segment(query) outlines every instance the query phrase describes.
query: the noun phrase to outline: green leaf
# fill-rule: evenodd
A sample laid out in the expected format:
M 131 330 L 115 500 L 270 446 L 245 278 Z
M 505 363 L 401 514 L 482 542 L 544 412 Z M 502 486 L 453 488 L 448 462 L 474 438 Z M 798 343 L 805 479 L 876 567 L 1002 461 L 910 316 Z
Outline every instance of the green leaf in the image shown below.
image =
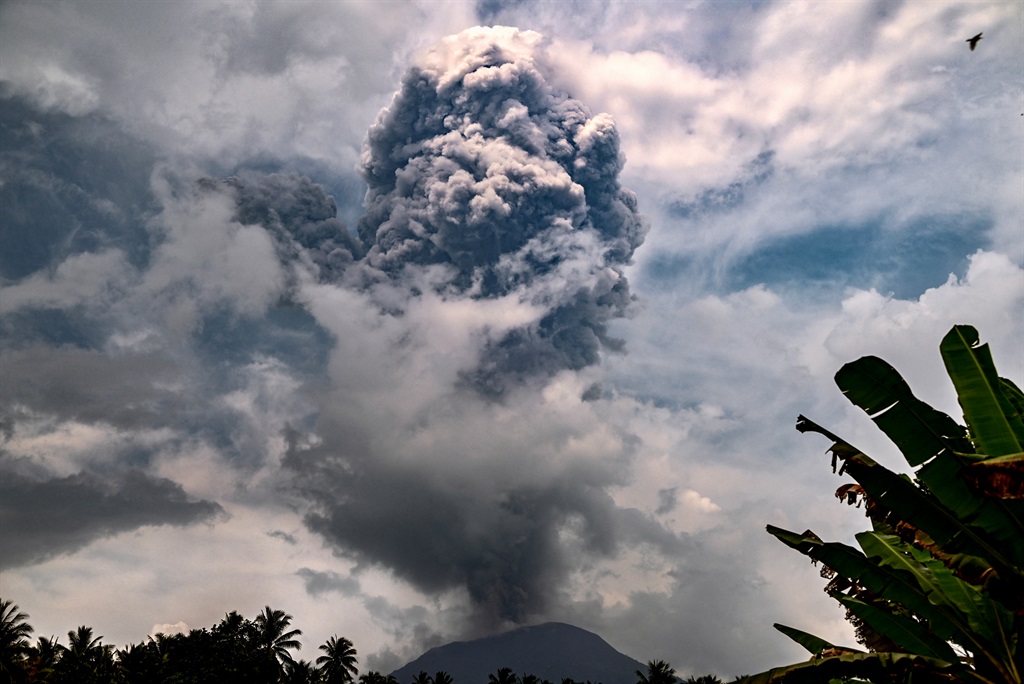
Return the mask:
M 862 677 L 870 681 L 912 681 L 906 678 L 913 674 L 913 682 L 923 684 L 947 683 L 951 681 L 973 682 L 979 684 L 990 684 L 989 680 L 982 677 L 960 664 L 913 654 L 881 652 L 877 653 L 855 653 L 808 661 L 787 666 L 775 668 L 762 673 L 741 678 L 736 681 L 743 684 L 819 684 L 824 681 L 854 677 Z
M 919 587 L 934 605 L 958 609 L 964 614 L 971 609 L 970 602 L 964 603 L 956 600 L 957 596 L 947 596 L 937 582 L 931 568 L 917 559 L 911 547 L 893 535 L 886 535 L 873 532 L 864 532 L 854 535 L 869 559 L 877 558 L 880 566 L 889 567 L 912 576 Z
M 957 655 L 945 640 L 939 638 L 924 625 L 908 617 L 896 614 L 851 596 L 839 595 L 836 599 L 872 629 L 898 645 L 906 652 L 939 659 L 948 662 L 957 662 Z
M 950 638 L 972 652 L 976 661 L 987 660 L 993 668 L 1007 674 L 1013 667 L 1013 646 L 1009 644 L 1005 635 L 1013 632 L 1013 617 L 976 588 L 959 579 L 946 567 L 923 550 L 909 546 L 894 536 L 864 532 L 855 536 L 869 558 L 878 558 L 880 566 L 887 567 L 914 578 L 931 603 L 939 607 L 942 613 L 957 628 L 957 633 Z
M 1004 635 L 1013 631 L 1013 615 L 977 587 L 961 580 L 943 563 L 932 557 L 927 551 L 910 547 L 909 551 L 919 563 L 928 568 L 940 592 L 967 618 L 968 624 L 973 633 L 984 639 L 988 655 L 1008 664 L 1013 658 L 1012 651 L 1005 642 Z
M 1006 456 L 1024 451 L 1024 423 L 1014 402 L 1005 394 L 1004 383 L 998 376 L 988 345 L 979 343 L 978 333 L 973 327 L 961 325 L 953 328 L 943 339 L 940 345 L 940 351 L 948 373 L 954 385 L 972 437 L 978 450 L 990 457 Z
M 812 533 L 797 534 L 768 525 L 768 532 L 790 547 L 825 565 L 836 572 L 881 597 L 901 604 L 928 621 L 933 632 L 943 639 L 949 639 L 963 629 L 963 625 L 958 626 L 949 620 L 944 609 L 932 603 L 914 578 L 879 566 L 858 549 L 836 542 L 823 542 Z
M 776 623 L 774 628 L 787 636 L 810 652 L 813 655 L 818 655 L 828 649 L 833 649 L 837 648 L 835 645 L 819 637 L 797 629 Z
M 843 366 L 835 376 L 836 383 L 850 401 L 865 411 L 885 434 L 899 447 L 910 466 L 917 466 L 944 452 L 967 452 L 972 450 L 965 429 L 948 415 L 935 409 L 916 397 L 909 386 L 896 370 L 881 358 L 867 356 Z
M 1024 537 L 1024 527 L 1013 506 L 999 500 L 999 493 L 1009 497 L 1013 492 L 1024 489 L 1024 460 L 1013 463 L 1014 457 L 1001 457 L 974 463 L 956 454 L 943 453 L 917 471 L 917 479 L 964 524 L 974 528 L 981 537 L 991 538 L 1016 566 L 1024 566 L 1024 544 L 1019 543 Z
M 1015 412 L 1017 419 L 1024 421 L 1024 392 L 1017 385 L 1007 378 L 1000 377 L 1000 384 L 1004 395 L 1013 408 Z
M 1018 545 L 1001 544 L 999 539 L 993 539 L 980 530 L 964 524 L 957 515 L 904 476 L 898 475 L 875 462 L 862 452 L 802 415 L 798 417 L 797 429 L 802 432 L 818 432 L 835 441 L 830 450 L 844 460 L 843 469 L 860 484 L 873 502 L 894 515 L 893 525 L 900 521 L 905 521 L 927 534 L 948 554 L 961 553 L 986 559 L 1006 582 L 1010 583 L 1018 593 L 1024 593 L 1024 574 L 1004 549 L 1011 549 Z

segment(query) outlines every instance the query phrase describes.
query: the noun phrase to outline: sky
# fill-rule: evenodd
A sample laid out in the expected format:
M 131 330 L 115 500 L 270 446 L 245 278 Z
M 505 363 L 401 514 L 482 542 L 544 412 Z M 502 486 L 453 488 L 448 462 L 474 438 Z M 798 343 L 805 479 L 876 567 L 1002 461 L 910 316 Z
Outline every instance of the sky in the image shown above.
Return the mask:
M 667 659 L 681 675 L 753 673 L 803 658 L 801 649 L 771 627 L 776 621 L 849 645 L 854 638 L 815 567 L 765 534 L 766 523 L 848 543 L 867 523 L 861 512 L 838 503 L 824 440 L 793 429 L 801 412 L 894 469 L 907 470 L 898 453 L 831 380 L 842 364 L 868 354 L 889 360 L 922 399 L 961 419 L 937 346 L 953 324 L 972 324 L 991 346 L 999 372 L 1020 384 L 1024 369 L 1024 6 L 1017 2 L 580 2 L 411 0 L 406 2 L 6 2 L 0 10 L 0 594 L 22 607 L 38 636 L 62 635 L 84 623 L 117 647 L 168 631 L 212 626 L 232 609 L 252 618 L 267 605 L 292 615 L 307 659 L 334 633 L 355 642 L 362 671 L 395 669 L 432 646 L 550 620 L 578 624 L 638 660 Z

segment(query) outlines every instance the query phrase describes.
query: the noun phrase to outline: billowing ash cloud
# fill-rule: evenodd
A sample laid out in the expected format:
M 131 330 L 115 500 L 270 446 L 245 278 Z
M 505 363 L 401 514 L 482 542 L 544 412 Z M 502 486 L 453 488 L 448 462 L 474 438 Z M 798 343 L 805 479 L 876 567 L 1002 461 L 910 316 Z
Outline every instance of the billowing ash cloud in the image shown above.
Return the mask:
M 562 601 L 571 574 L 632 545 L 648 545 L 669 556 L 681 551 L 684 541 L 647 516 L 617 504 L 611 490 L 627 483 L 636 439 L 601 420 L 600 387 L 584 369 L 598 362 L 601 350 L 621 347 L 606 331 L 608 320 L 626 315 L 632 298 L 623 271 L 646 232 L 633 195 L 617 182 L 623 162 L 614 122 L 556 89 L 545 76 L 545 46 L 539 34 L 498 27 L 472 29 L 444 41 L 409 71 L 391 105 L 382 111 L 369 133 L 361 167 L 370 188 L 358 232 L 365 254 L 302 294 L 311 311 L 337 341 L 329 367 L 331 389 L 324 395 L 314 435 L 288 430 L 284 464 L 307 507 L 305 522 L 340 554 L 363 564 L 383 566 L 428 594 L 464 590 L 481 625 L 544 617 Z M 251 186 L 238 185 L 243 199 L 254 194 Z M 250 213 L 266 226 L 266 210 Z
M 362 250 L 357 240 L 337 217 L 338 209 L 335 201 L 322 186 L 296 174 L 277 173 L 264 176 L 238 176 L 227 179 L 226 184 L 234 190 L 237 207 L 237 221 L 247 225 L 262 225 L 274 238 L 279 257 L 286 263 L 302 260 L 322 281 L 337 281 L 349 265 L 362 256 Z
M 153 477 L 137 470 L 129 470 L 116 477 L 102 477 L 86 472 L 60 478 L 40 479 L 20 473 L 4 464 L 0 481 L 0 542 L 5 550 L 0 567 L 11 567 L 34 563 L 59 554 L 73 552 L 100 538 L 152 525 L 188 525 L 224 515 L 222 507 L 213 502 L 190 498 L 180 485 L 164 478 Z
M 442 464 L 410 443 L 401 457 L 386 454 L 336 450 L 345 437 L 315 447 L 291 448 L 286 466 L 301 474 L 303 490 L 315 505 L 306 518 L 307 526 L 335 545 L 340 555 L 387 567 L 428 594 L 463 588 L 467 593 L 480 627 L 539 618 L 556 605 L 569 575 L 595 558 L 613 558 L 627 546 L 645 545 L 670 556 L 680 553 L 687 543 L 635 509 L 620 509 L 606 490 L 617 478 L 598 457 L 589 464 L 567 462 L 541 466 L 538 446 L 522 433 L 520 455 L 495 440 L 493 455 L 485 453 L 487 439 L 477 441 L 477 453 L 450 457 L 452 462 Z M 434 437 L 450 448 L 457 445 L 443 426 L 433 426 Z M 530 417 L 509 427 L 526 430 Z M 463 417 L 476 424 L 494 416 Z M 484 426 L 471 423 L 466 429 L 481 430 Z
M 431 284 L 440 291 L 484 299 L 516 294 L 542 311 L 537 319 L 492 341 L 477 369 L 466 376 L 479 390 L 500 395 L 510 380 L 595 364 L 601 347 L 617 349 L 619 344 L 607 335 L 606 321 L 625 315 L 631 297 L 622 269 L 643 239 L 646 227 L 637 211 L 635 195 L 621 188 L 617 179 L 623 163 L 616 126 L 607 114 L 592 115 L 583 104 L 556 89 L 544 76 L 543 39 L 536 33 L 498 27 L 471 29 L 447 39 L 406 74 L 400 90 L 369 132 L 361 169 L 369 185 L 366 214 L 359 222 L 358 233 L 368 248 L 366 264 L 396 281 L 409 277 L 410 270 L 440 266 Z

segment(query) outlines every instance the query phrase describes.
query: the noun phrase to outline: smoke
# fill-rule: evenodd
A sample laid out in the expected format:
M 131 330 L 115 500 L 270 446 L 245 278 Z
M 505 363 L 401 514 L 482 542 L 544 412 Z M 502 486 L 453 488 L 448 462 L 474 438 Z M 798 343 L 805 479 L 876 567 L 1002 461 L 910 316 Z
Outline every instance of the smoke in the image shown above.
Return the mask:
M 0 528 L 0 539 L 5 551 L 0 567 L 8 568 L 35 563 L 56 555 L 74 552 L 97 539 L 146 526 L 165 525 L 186 526 L 223 517 L 225 512 L 218 503 L 190 498 L 180 485 L 164 478 L 152 477 L 138 470 L 129 470 L 115 477 L 101 478 L 86 471 L 61 478 L 39 479 L 19 472 L 6 462 L 3 475 L 0 479 L 0 518 L 4 523 Z
M 273 237 L 278 255 L 283 263 L 301 262 L 322 281 L 336 281 L 341 277 L 347 267 L 361 256 L 362 249 L 357 240 L 337 217 L 338 209 L 336 202 L 322 186 L 305 177 L 294 174 L 277 173 L 264 176 L 238 176 L 227 179 L 226 184 L 234 190 L 237 209 L 236 220 L 245 225 L 262 225 Z
M 336 342 L 314 432 L 287 431 L 284 464 L 306 508 L 306 525 L 329 542 L 336 553 L 364 565 L 384 566 L 428 595 L 464 591 L 479 627 L 540 617 L 560 603 L 570 575 L 595 559 L 616 557 L 625 546 L 650 545 L 669 555 L 680 551 L 683 541 L 648 516 L 616 504 L 610 490 L 628 483 L 636 437 L 606 424 L 601 414 L 600 387 L 590 370 L 604 350 L 620 351 L 623 344 L 608 335 L 608 321 L 628 315 L 632 297 L 623 271 L 647 230 L 633 196 L 617 182 L 623 163 L 614 122 L 555 88 L 545 74 L 545 43 L 538 34 L 500 27 L 472 29 L 445 40 L 408 71 L 397 94 L 369 131 L 360 168 L 369 186 L 356 242 L 331 220 L 332 206 L 306 180 L 279 177 L 254 183 L 234 180 L 242 223 L 259 222 L 301 259 L 318 266 L 319 278 L 299 295 Z
M 618 350 L 622 345 L 607 334 L 606 321 L 626 315 L 632 297 L 622 270 L 642 241 L 647 227 L 637 211 L 635 196 L 617 183 L 623 163 L 616 126 L 607 114 L 592 115 L 583 104 L 553 87 L 544 74 L 544 42 L 537 33 L 500 27 L 471 29 L 446 40 L 405 75 L 401 89 L 370 130 L 361 168 L 368 185 L 366 215 L 359 221 L 358 234 L 367 246 L 366 265 L 394 281 L 408 280 L 410 271 L 435 266 L 432 286 L 441 292 L 480 299 L 513 295 L 538 308 L 538 316 L 487 344 L 477 367 L 464 375 L 481 392 L 496 396 L 524 378 L 596 364 L 601 349 Z

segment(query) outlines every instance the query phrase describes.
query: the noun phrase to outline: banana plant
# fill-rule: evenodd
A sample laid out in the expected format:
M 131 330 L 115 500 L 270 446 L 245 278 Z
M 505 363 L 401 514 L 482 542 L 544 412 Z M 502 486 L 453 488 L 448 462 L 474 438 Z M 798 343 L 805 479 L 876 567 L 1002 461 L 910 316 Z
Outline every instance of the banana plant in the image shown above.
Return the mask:
M 845 365 L 835 376 L 837 385 L 851 402 L 863 410 L 901 451 L 913 474 L 899 474 L 885 468 L 855 447 L 802 415 L 797 420 L 798 431 L 818 433 L 831 440 L 832 469 L 854 479 L 837 490 L 837 498 L 864 507 L 872 528 L 855 536 L 857 546 L 823 541 L 810 530 L 799 534 L 769 525 L 768 533 L 823 566 L 827 592 L 841 604 L 862 648 L 841 647 L 793 627 L 774 625 L 811 654 L 810 660 L 738 679 L 747 684 L 843 682 L 1021 684 L 1024 666 L 1024 394 L 1013 382 L 998 376 L 988 345 L 982 345 L 973 326 L 955 326 L 942 340 L 939 352 L 957 393 L 966 427 L 917 398 L 897 371 L 880 358 L 869 356 Z

